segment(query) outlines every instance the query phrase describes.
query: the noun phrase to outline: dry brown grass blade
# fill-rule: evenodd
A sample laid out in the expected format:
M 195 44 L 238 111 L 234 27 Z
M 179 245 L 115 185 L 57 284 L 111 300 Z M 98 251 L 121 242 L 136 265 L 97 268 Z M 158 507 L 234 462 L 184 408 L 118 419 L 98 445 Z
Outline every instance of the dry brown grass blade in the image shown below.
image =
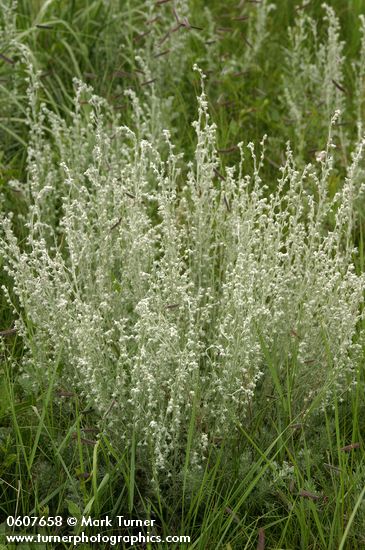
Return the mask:
M 340 451 L 345 452 L 349 452 L 355 449 L 361 448 L 360 447 L 360 443 L 353 443 L 351 444 L 350 444 L 341 448 L 340 447 Z
M 232 152 L 234 152 L 238 150 L 238 147 L 236 146 L 231 146 L 231 147 L 224 149 L 217 149 L 217 152 L 220 154 L 228 154 Z
M 213 168 L 213 171 L 216 176 L 223 181 L 225 181 L 225 178 L 217 169 Z
M 2 59 L 3 60 L 9 64 L 14 65 L 15 63 L 16 62 L 12 59 L 1 53 L 0 54 L 0 59 Z
M 226 506 L 225 511 L 228 515 L 232 516 L 233 519 L 235 523 L 240 523 L 240 520 L 236 513 L 229 507 L 227 507 Z
M 10 328 L 8 329 L 7 329 L 0 331 L 0 336 L 5 337 L 13 335 L 17 333 L 17 329 L 15 328 Z
M 265 532 L 264 528 L 259 528 L 258 533 L 258 539 L 257 550 L 265 550 Z
M 297 494 L 301 497 L 306 498 L 310 500 L 315 501 L 321 500 L 322 497 L 316 494 L 310 492 L 306 490 L 303 489 Z

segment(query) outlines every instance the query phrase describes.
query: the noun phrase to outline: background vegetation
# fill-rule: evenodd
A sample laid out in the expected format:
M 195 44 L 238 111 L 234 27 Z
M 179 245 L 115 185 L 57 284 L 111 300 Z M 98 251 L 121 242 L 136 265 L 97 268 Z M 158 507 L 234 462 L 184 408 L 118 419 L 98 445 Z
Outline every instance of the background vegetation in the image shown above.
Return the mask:
M 364 258 L 363 160 L 350 156 L 361 144 L 364 115 L 365 41 L 360 17 L 365 7 L 361 0 L 318 2 L 314 0 L 297 5 L 289 0 L 226 2 L 122 0 L 21 1 L 0 0 L 0 201 L 3 227 L 2 258 L 0 405 L 0 521 L 11 515 L 118 515 L 157 519 L 158 534 L 189 534 L 193 540 L 189 548 L 353 549 L 365 546 L 363 418 L 364 414 L 363 323 L 361 299 Z M 280 190 L 281 167 L 285 165 L 293 196 L 283 187 L 276 208 L 296 217 L 297 191 L 321 204 L 317 174 L 325 197 L 316 254 L 299 264 L 313 274 L 303 291 L 304 298 L 312 292 L 319 309 L 309 309 L 304 334 L 290 322 L 296 302 L 286 304 L 283 325 L 264 321 L 253 399 L 246 399 L 244 414 L 232 408 L 223 427 L 206 428 L 198 407 L 192 406 L 165 474 L 157 476 L 149 455 L 140 451 L 137 426 L 126 441 L 120 440 L 119 410 L 109 401 L 102 402 L 65 372 L 70 361 L 55 342 L 72 337 L 56 329 L 63 310 L 34 287 L 34 304 L 19 291 L 32 295 L 31 281 L 39 282 L 44 291 L 48 284 L 29 235 L 67 255 L 62 236 L 68 230 L 63 212 L 76 197 L 88 212 L 89 201 L 68 191 L 69 180 L 89 190 L 81 175 L 95 163 L 95 146 L 105 147 L 100 156 L 103 176 L 121 171 L 126 182 L 146 181 L 140 188 L 123 187 L 124 199 L 113 193 L 112 183 L 101 180 L 85 231 L 74 222 L 81 210 L 68 218 L 76 242 L 93 234 L 88 251 L 95 263 L 81 265 L 79 283 L 87 288 L 87 277 L 97 271 L 97 263 L 108 271 L 110 256 L 100 254 L 102 203 L 109 228 L 120 230 L 124 249 L 134 249 L 115 205 L 132 215 L 140 236 L 147 219 L 161 230 L 164 254 L 187 244 L 231 242 L 234 257 L 234 205 L 249 205 L 251 194 L 235 189 L 239 176 L 230 174 L 230 167 L 240 165 L 242 148 L 253 142 L 259 164 L 263 135 L 268 134 L 260 172 L 249 154 L 244 169 L 261 199 Z M 213 288 L 212 295 L 228 300 L 226 310 L 220 309 L 205 295 L 191 295 L 188 285 L 173 289 L 180 298 L 194 296 L 197 312 L 203 302 L 207 317 L 199 321 L 210 339 L 209 325 L 219 326 L 221 310 L 233 315 L 232 328 L 248 310 L 255 320 L 256 301 L 252 310 L 236 308 L 237 285 L 222 294 L 220 275 L 227 257 L 217 249 L 214 266 L 191 259 L 192 273 L 208 279 L 195 281 L 197 288 Z M 285 222 L 278 241 L 272 240 L 261 217 L 251 214 L 253 260 L 264 283 L 276 256 L 262 257 L 280 242 L 288 253 L 292 242 L 300 242 L 300 231 L 291 242 L 290 221 Z M 139 291 L 140 267 L 160 241 L 156 239 L 127 257 L 130 290 L 122 307 L 130 307 Z M 313 365 L 322 352 L 332 374 L 340 357 L 344 378 L 324 397 L 329 375 Z M 211 207 L 186 190 L 186 180 L 198 181 L 196 167 L 204 165 L 200 179 L 203 198 L 213 184 Z M 9 264 L 9 212 L 19 252 L 28 254 L 32 261 Z M 106 288 L 121 293 L 114 263 L 94 297 L 97 304 Z M 176 326 L 180 335 L 194 336 L 194 321 L 184 319 L 161 324 L 161 340 L 164 327 Z M 209 438 L 202 463 L 196 465 L 192 450 L 205 428 Z M 273 317 L 278 311 L 269 301 L 282 286 L 263 292 L 258 284 L 254 291 Z M 164 202 L 154 207 L 154 194 L 166 175 L 164 165 L 170 169 Z M 323 262 L 321 242 L 332 231 L 339 235 L 337 242 Z M 133 201 L 135 190 L 153 201 L 142 207 L 126 206 L 123 201 Z M 132 154 L 128 139 L 150 143 L 148 152 Z M 203 238 L 180 232 L 182 218 L 195 231 L 201 221 Z M 320 168 L 296 186 L 296 178 L 309 163 Z M 161 347 L 147 347 L 149 361 L 161 364 Z M 174 264 L 162 263 L 159 282 L 174 275 Z M 307 339 L 316 357 L 300 356 L 301 342 Z M 199 365 L 200 373 L 216 360 L 212 350 Z M 338 229 L 342 205 L 348 205 L 343 235 Z M 135 137 L 120 135 L 108 142 L 120 126 L 129 128 Z M 102 379 L 112 363 L 97 356 Z M 337 109 L 342 111 L 328 142 L 330 122 Z M 48 199 L 37 195 L 47 185 L 54 188 Z M 86 320 L 71 347 L 87 333 Z M 244 361 L 239 340 L 234 361 Z M 207 153 L 199 166 L 199 142 Z M 201 95 L 202 77 L 193 64 L 201 67 L 206 95 Z M 71 297 L 65 310 L 70 312 L 77 298 Z M 306 216 L 312 209 L 308 199 L 303 206 Z M 174 300 L 166 304 L 177 318 Z M 310 216 L 302 227 L 305 242 Z M 259 226 L 263 232 L 254 241 L 254 229 Z M 346 278 L 348 265 L 354 265 L 352 277 Z M 154 339 L 142 325 L 147 343 Z M 125 341 L 131 357 L 138 352 Z M 336 282 L 326 289 L 326 275 Z M 111 328 L 95 320 L 102 332 Z M 127 310 L 127 321 L 133 319 L 133 310 Z M 316 331 L 320 317 L 324 333 Z M 330 159 L 328 144 L 335 146 Z M 247 360 L 254 365 L 255 353 Z

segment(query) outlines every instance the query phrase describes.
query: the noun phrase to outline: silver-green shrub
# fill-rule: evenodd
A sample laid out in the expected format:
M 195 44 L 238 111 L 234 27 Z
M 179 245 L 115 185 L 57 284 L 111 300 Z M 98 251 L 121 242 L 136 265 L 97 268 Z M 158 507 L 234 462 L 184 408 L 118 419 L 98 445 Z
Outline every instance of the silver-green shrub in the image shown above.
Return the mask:
M 359 56 L 358 60 L 353 63 L 353 69 L 356 76 L 354 89 L 356 116 L 357 114 L 358 134 L 360 138 L 362 134 L 365 116 L 364 109 L 365 85 L 365 15 L 360 15 L 360 24 L 361 40 Z
M 73 388 L 99 413 L 100 427 L 109 431 L 118 445 L 128 444 L 134 431 L 141 461 L 150 459 L 154 473 L 180 468 L 181 450 L 186 448 L 190 422 L 194 419 L 190 461 L 198 465 L 204 460 L 208 443 L 216 436 L 230 437 L 263 393 L 291 378 L 292 415 L 306 411 L 316 399 L 317 407 L 325 406 L 333 392 L 347 390 L 353 382 L 361 342 L 357 336 L 363 298 L 364 277 L 354 272 L 352 239 L 353 205 L 359 193 L 359 179 L 364 141 L 358 143 L 341 190 L 332 198 L 327 191 L 333 168 L 333 134 L 338 114 L 332 120 L 326 149 L 319 153 L 316 163 L 298 170 L 289 145 L 275 192 L 270 194 L 261 174 L 265 158 L 265 138 L 258 154 L 253 144 L 240 144 L 241 162 L 222 173 L 216 149 L 216 127 L 211 121 L 204 89 L 198 100 L 195 157 L 187 166 L 175 149 L 167 129 L 156 139 L 145 139 L 143 107 L 134 99 L 135 119 L 134 129 L 121 125 L 107 103 L 77 81 L 72 121 L 68 124 L 44 105 L 37 107 L 34 96 L 37 80 L 31 72 L 29 123 L 32 127 L 28 151 L 28 181 L 13 182 L 28 200 L 28 213 L 24 221 L 28 234 L 25 242 L 18 242 L 12 228 L 12 216 L 2 214 L 1 254 L 13 287 L 5 290 L 18 318 L 17 325 L 26 347 L 21 376 L 25 391 L 35 391 L 45 386 L 56 367 L 61 387 Z
M 306 152 L 305 148 L 315 147 L 325 142 L 328 124 L 333 114 L 337 109 L 344 113 L 346 106 L 346 94 L 344 70 L 345 61 L 344 52 L 344 42 L 340 40 L 340 22 L 333 8 L 323 3 L 324 14 L 323 19 L 326 30 L 325 37 L 321 37 L 318 22 L 303 11 L 299 11 L 294 26 L 289 29 L 289 46 L 285 51 L 282 104 L 295 128 L 296 142 L 296 154 L 300 156 Z M 347 140 L 342 127 L 338 127 L 335 132 L 343 148 L 347 145 Z

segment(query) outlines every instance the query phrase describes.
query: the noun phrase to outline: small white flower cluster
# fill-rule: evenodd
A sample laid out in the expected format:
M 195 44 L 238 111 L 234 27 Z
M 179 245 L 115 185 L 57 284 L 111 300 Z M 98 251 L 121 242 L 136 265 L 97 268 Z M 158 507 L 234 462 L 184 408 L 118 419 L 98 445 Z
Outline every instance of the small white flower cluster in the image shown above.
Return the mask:
M 75 110 L 69 125 L 43 105 L 36 111 L 33 90 L 29 91 L 32 130 L 28 151 L 28 181 L 21 184 L 30 204 L 25 222 L 28 232 L 27 241 L 19 243 L 12 230 L 12 216 L 2 215 L 1 251 L 16 299 L 13 306 L 19 318 L 18 326 L 28 349 L 23 364 L 25 384 L 46 384 L 56 363 L 62 385 L 77 390 L 99 413 L 101 423 L 125 443 L 135 432 L 140 454 L 153 457 L 154 471 L 173 469 L 189 437 L 194 462 L 204 461 L 209 440 L 218 435 L 229 436 L 254 404 L 261 384 L 268 391 L 290 379 L 293 413 L 318 398 L 322 406 L 336 388 L 345 389 L 352 382 L 359 344 L 355 338 L 361 314 L 365 278 L 354 273 L 351 237 L 354 201 L 358 193 L 357 178 L 364 142 L 359 142 L 341 192 L 331 199 L 326 189 L 333 170 L 332 135 L 318 165 L 298 170 L 289 146 L 275 193 L 269 194 L 261 178 L 265 138 L 258 158 L 253 144 L 240 145 L 241 163 L 222 172 L 216 150 L 216 127 L 210 120 L 204 88 L 198 102 L 198 120 L 194 123 L 197 139 L 194 159 L 183 173 L 181 155 L 176 153 L 168 130 L 159 139 L 163 155 L 154 142 L 121 125 L 105 102 L 92 95 L 92 90 L 76 81 Z M 53 132 L 43 132 L 47 124 Z
M 294 466 L 286 461 L 283 461 L 281 465 L 274 461 L 272 463 L 272 467 L 270 471 L 271 475 L 272 475 L 272 479 L 270 483 L 273 486 L 275 486 L 283 484 L 288 485 L 288 482 L 295 479 L 295 470 Z

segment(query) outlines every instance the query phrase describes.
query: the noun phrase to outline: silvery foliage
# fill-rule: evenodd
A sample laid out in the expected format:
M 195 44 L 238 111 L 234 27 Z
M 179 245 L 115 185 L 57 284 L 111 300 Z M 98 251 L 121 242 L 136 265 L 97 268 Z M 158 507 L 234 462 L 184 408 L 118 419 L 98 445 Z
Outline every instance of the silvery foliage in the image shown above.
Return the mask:
M 354 251 L 351 239 L 354 201 L 358 193 L 357 177 L 365 143 L 359 139 L 341 191 L 332 199 L 326 191 L 333 169 L 333 133 L 338 115 L 333 116 L 326 149 L 319 153 L 316 163 L 298 170 L 289 145 L 275 192 L 269 194 L 261 175 L 265 158 L 263 138 L 258 153 L 253 143 L 242 145 L 240 165 L 227 168 L 223 177 L 216 149 L 216 128 L 210 117 L 204 88 L 198 100 L 198 117 L 194 124 L 196 140 L 195 158 L 184 167 L 182 155 L 176 152 L 168 129 L 157 136 L 150 132 L 152 115 L 133 95 L 134 127 L 122 126 L 108 104 L 83 83 L 75 80 L 75 99 L 72 120 L 68 123 L 36 100 L 39 78 L 29 66 L 29 131 L 27 181 L 14 183 L 28 201 L 28 212 L 24 222 L 29 236 L 20 243 L 12 230 L 12 215 L 2 214 L 1 254 L 11 281 L 11 290 L 4 288 L 18 318 L 17 326 L 26 346 L 20 378 L 25 389 L 35 391 L 47 384 L 56 367 L 60 386 L 75 389 L 99 413 L 100 426 L 112 433 L 116 444 L 128 444 L 134 430 L 141 457 L 152 458 L 154 472 L 175 468 L 179 449 L 185 449 L 193 410 L 194 426 L 190 460 L 200 465 L 213 436 L 230 436 L 242 422 L 262 391 L 271 391 L 273 367 L 278 385 L 290 374 L 293 413 L 305 412 L 315 400 L 324 407 L 334 391 L 345 391 L 353 381 L 361 343 L 355 338 L 361 317 L 364 277 L 356 274 L 352 261 Z
M 237 39 L 244 45 L 244 55 L 238 54 L 234 51 L 225 56 L 222 51 L 220 39 L 224 30 L 218 26 L 208 6 L 204 6 L 205 34 L 197 33 L 195 37 L 203 43 L 205 52 L 202 56 L 197 59 L 198 63 L 204 65 L 208 70 L 214 74 L 217 72 L 217 59 L 223 61 L 222 75 L 228 75 L 237 72 L 244 72 L 250 69 L 256 63 L 258 57 L 269 38 L 269 30 L 270 14 L 276 9 L 275 5 L 267 0 L 263 0 L 262 2 L 245 6 L 245 16 L 248 21 L 244 20 L 244 36 L 238 34 Z
M 16 18 L 17 0 L 0 0 L 0 43 L 2 50 L 8 47 L 9 43 L 16 38 Z
M 325 142 L 328 124 L 333 114 L 337 110 L 344 112 L 346 105 L 346 95 L 344 71 L 345 58 L 344 53 L 344 42 L 340 40 L 340 22 L 333 8 L 323 3 L 324 14 L 323 18 L 326 28 L 326 34 L 321 41 L 318 22 L 303 11 L 299 11 L 294 26 L 289 29 L 289 46 L 285 52 L 285 63 L 284 67 L 282 103 L 295 127 L 297 154 L 302 155 L 306 147 L 314 140 Z M 343 148 L 347 147 L 347 138 L 342 127 L 338 126 L 335 133 Z
M 177 118 L 178 114 L 173 107 L 173 97 L 164 97 L 159 93 L 160 87 L 168 78 L 175 86 L 179 85 L 188 68 L 188 62 L 189 40 L 198 33 L 191 25 L 191 15 L 188 0 L 177 0 L 172 4 L 160 4 L 152 0 L 144 0 L 141 10 L 143 14 L 138 31 L 134 38 L 134 60 L 139 80 L 141 85 L 139 91 L 140 109 L 144 110 L 144 120 L 148 122 L 151 139 L 158 139 L 164 128 Z M 134 96 L 133 91 L 127 90 L 126 94 L 129 98 Z
M 353 63 L 353 70 L 356 76 L 354 89 L 355 101 L 355 106 L 357 118 L 358 130 L 358 138 L 360 139 L 363 132 L 363 128 L 365 116 L 364 108 L 365 94 L 365 15 L 360 15 L 360 23 L 361 41 L 358 61 Z
M 7 117 L 12 116 L 16 122 L 19 115 L 20 107 L 19 95 L 21 95 L 23 81 L 18 71 L 14 71 L 14 58 L 18 51 L 17 12 L 17 0 L 0 0 L 0 51 L 3 57 L 1 61 L 0 72 L 0 86 L 1 90 L 0 101 L 0 116 L 3 120 Z M 1 141 L 4 136 L 1 135 Z

